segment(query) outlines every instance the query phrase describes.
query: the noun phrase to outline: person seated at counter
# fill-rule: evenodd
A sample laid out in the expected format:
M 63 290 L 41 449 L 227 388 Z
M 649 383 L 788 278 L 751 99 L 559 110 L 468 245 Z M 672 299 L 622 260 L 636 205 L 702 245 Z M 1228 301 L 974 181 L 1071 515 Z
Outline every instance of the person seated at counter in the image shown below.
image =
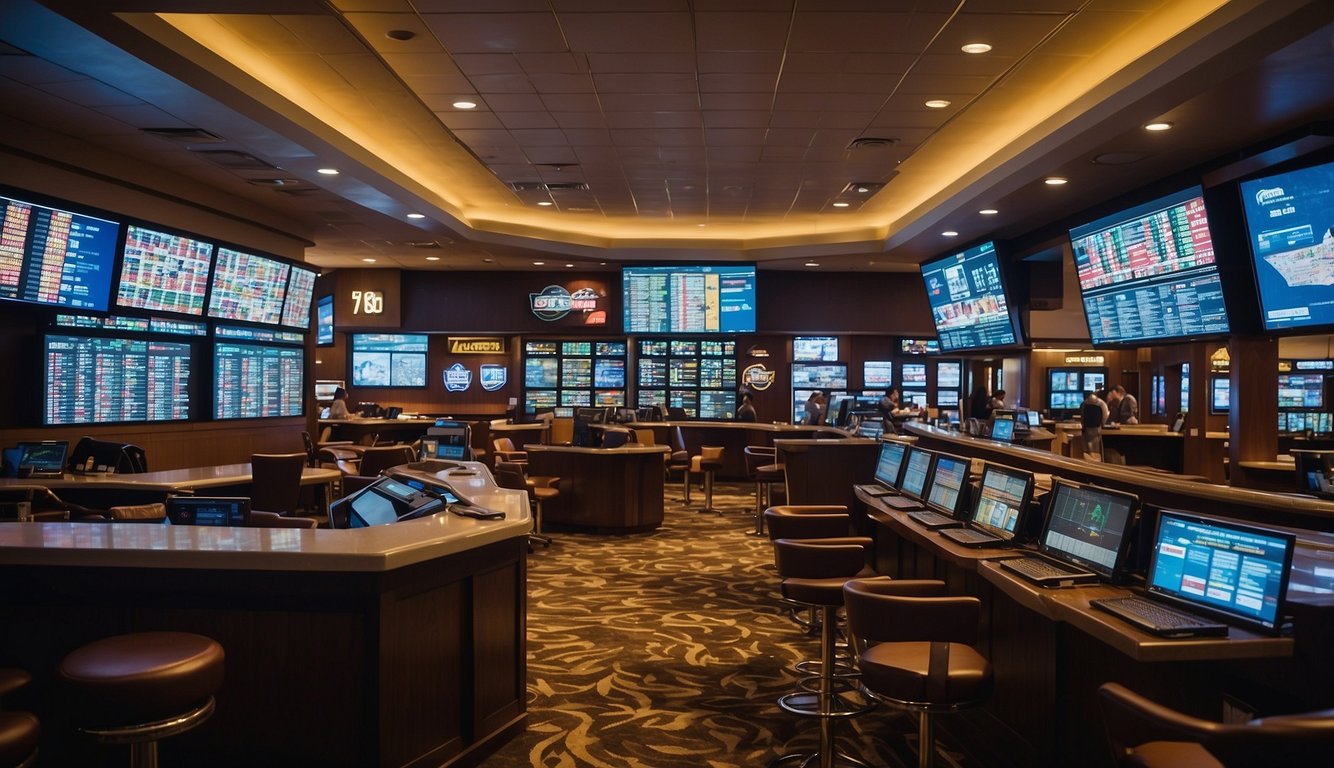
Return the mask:
M 743 422 L 757 422 L 757 413 L 753 403 L 753 397 L 748 393 L 744 393 L 736 412 L 736 420 Z
M 329 408 L 328 419 L 348 419 L 350 415 L 347 405 L 348 391 L 342 387 L 337 387 L 334 392 L 334 398 Z
M 1132 395 L 1128 393 L 1123 385 L 1118 384 L 1111 390 L 1107 404 L 1109 409 L 1110 419 L 1112 423 L 1131 425 L 1138 424 L 1138 406 L 1137 399 Z
M 990 405 L 991 399 L 988 395 L 986 385 L 979 384 L 973 391 L 969 398 L 968 405 L 968 417 L 982 421 L 989 420 L 991 410 Z
M 812 392 L 805 404 L 805 416 L 803 420 L 803 424 L 810 425 L 819 425 L 824 423 L 825 410 L 827 402 L 827 398 L 823 391 L 817 390 Z
M 1000 409 L 1005 409 L 1006 407 L 1004 400 L 1007 393 L 1004 389 L 997 389 L 992 395 L 988 403 L 988 418 L 991 412 Z

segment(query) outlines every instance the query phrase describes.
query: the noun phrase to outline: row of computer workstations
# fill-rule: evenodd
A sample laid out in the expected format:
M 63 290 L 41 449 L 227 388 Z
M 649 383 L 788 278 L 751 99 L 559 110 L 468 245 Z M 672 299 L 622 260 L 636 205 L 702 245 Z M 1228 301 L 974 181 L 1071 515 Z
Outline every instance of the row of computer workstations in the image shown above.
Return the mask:
M 974 483 L 971 459 L 886 439 L 881 445 L 874 482 L 857 489 L 887 509 L 904 513 L 909 523 L 966 547 L 1011 548 L 995 557 L 1002 568 L 1041 587 L 1056 588 L 1104 582 L 1136 587 L 1133 593 L 1090 601 L 1092 605 L 1159 637 L 1226 636 L 1230 625 L 1273 636 L 1285 631 L 1284 607 L 1296 545 L 1295 534 L 1187 511 L 1142 508 L 1134 494 L 985 462 Z

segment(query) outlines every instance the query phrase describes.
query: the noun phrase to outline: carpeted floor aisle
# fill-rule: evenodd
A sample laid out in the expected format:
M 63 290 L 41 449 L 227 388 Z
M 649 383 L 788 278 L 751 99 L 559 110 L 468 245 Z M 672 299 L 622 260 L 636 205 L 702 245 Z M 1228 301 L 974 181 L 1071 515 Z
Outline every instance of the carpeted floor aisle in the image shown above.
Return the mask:
M 721 517 L 679 507 L 670 488 L 665 524 L 654 533 L 621 536 L 556 533 L 556 544 L 530 556 L 528 626 L 528 729 L 484 763 L 489 768 L 644 768 L 764 766 L 777 754 L 808 750 L 816 741 L 817 723 L 782 712 L 775 701 L 795 684 L 794 662 L 818 655 L 818 638 L 806 635 L 780 610 L 769 542 L 746 534 L 751 527 L 749 486 L 721 484 L 715 500 L 728 513 Z M 844 748 L 874 766 L 915 766 L 915 722 L 908 716 L 883 707 L 840 729 Z M 938 766 L 975 766 L 945 744 L 938 758 Z

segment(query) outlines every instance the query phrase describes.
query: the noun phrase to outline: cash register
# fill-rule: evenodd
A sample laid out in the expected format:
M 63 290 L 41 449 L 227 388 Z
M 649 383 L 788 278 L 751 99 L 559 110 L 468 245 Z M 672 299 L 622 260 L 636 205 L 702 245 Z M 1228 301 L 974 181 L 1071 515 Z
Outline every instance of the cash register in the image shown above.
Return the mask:
M 371 484 L 348 496 L 335 502 L 330 507 L 330 520 L 345 520 L 348 528 L 361 528 L 412 520 L 447 511 L 458 515 L 482 520 L 503 519 L 504 513 L 481 506 L 464 497 L 448 481 L 441 479 L 437 473 L 452 468 L 464 469 L 465 465 L 452 462 L 435 460 L 403 465 L 387 470 Z

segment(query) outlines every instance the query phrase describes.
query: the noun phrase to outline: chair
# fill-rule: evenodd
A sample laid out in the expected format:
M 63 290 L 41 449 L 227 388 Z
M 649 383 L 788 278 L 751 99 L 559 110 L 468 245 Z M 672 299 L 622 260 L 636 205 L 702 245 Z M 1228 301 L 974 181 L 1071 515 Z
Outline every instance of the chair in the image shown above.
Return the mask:
M 980 704 L 991 694 L 992 672 L 989 662 L 972 647 L 977 641 L 980 601 L 973 597 L 946 597 L 944 581 L 926 580 L 853 579 L 843 586 L 849 632 L 860 651 L 859 662 L 863 691 L 877 701 L 918 713 L 918 767 L 931 768 L 935 760 L 934 715 Z
M 402 445 L 368 447 L 362 454 L 355 475 L 346 475 L 342 478 L 344 496 L 349 495 L 371 484 L 386 469 L 415 461 L 415 456 L 410 446 Z
M 704 506 L 698 511 L 702 513 L 714 512 L 721 516 L 723 511 L 713 508 L 713 490 L 716 471 L 724 466 L 724 448 L 719 446 L 700 446 L 700 454 L 692 457 L 689 472 L 687 476 L 687 487 L 689 483 L 689 473 L 702 472 L 704 476 L 704 483 L 705 499 Z
M 655 434 L 651 428 L 635 428 L 631 430 L 634 436 L 632 442 L 636 443 L 643 446 L 657 446 Z
M 109 508 L 110 518 L 114 522 L 148 523 L 152 524 L 161 523 L 166 517 L 166 505 L 162 503 L 148 503 L 150 504 L 114 506 Z
M 776 462 L 776 449 L 770 446 L 748 446 L 743 450 L 748 477 L 755 483 L 756 504 L 755 509 L 756 527 L 752 535 L 764 535 L 764 510 L 771 505 L 771 483 L 783 481 L 786 477 L 783 465 Z
M 249 514 L 249 527 L 262 528 L 286 528 L 305 529 L 316 528 L 318 520 L 310 517 L 284 516 L 271 512 L 252 510 Z
M 302 453 L 284 454 L 254 454 L 251 458 L 252 479 L 251 490 L 251 504 L 253 509 L 292 515 L 299 506 L 301 491 L 301 482 L 307 455 Z
M 30 713 L 0 708 L 0 768 L 27 768 L 35 764 L 38 750 L 40 735 L 40 724 L 38 718 Z M 31 676 L 23 670 L 12 668 L 0 668 L 0 701 L 10 694 L 23 688 L 30 682 Z
M 628 444 L 633 436 L 632 430 L 626 429 L 617 429 L 609 428 L 603 430 L 602 441 L 601 448 L 615 448 L 622 447 Z
M 106 744 L 129 744 L 132 768 L 157 768 L 157 740 L 193 729 L 210 717 L 215 708 L 214 695 L 224 680 L 224 650 L 215 640 L 198 634 L 179 632 L 140 632 L 109 637 L 87 644 L 67 654 L 58 667 L 57 678 L 68 693 L 66 709 L 81 731 Z
M 559 490 L 552 485 L 556 478 L 544 478 L 541 483 L 529 479 L 524 472 L 525 465 L 514 462 L 498 462 L 494 474 L 498 486 L 515 490 L 522 490 L 526 492 L 533 512 L 533 529 L 529 536 L 529 547 L 531 552 L 534 543 L 539 543 L 545 547 L 549 547 L 553 539 L 542 534 L 542 502 L 559 496 Z
M 665 470 L 669 479 L 674 471 L 681 471 L 683 480 L 683 495 L 680 501 L 685 504 L 690 504 L 690 477 L 691 457 L 686 449 L 680 426 L 673 426 L 670 434 L 671 452 L 665 459 Z
M 1117 765 L 1145 768 L 1260 768 L 1266 766 L 1310 766 L 1327 764 L 1334 749 L 1334 710 L 1268 717 L 1243 723 L 1228 724 L 1195 718 L 1160 705 L 1115 683 L 1105 683 L 1098 690 L 1098 699 L 1114 760 Z
M 527 464 L 527 453 L 521 450 L 517 450 L 511 439 L 507 437 L 502 437 L 493 439 L 492 443 L 495 463 L 504 462 Z

